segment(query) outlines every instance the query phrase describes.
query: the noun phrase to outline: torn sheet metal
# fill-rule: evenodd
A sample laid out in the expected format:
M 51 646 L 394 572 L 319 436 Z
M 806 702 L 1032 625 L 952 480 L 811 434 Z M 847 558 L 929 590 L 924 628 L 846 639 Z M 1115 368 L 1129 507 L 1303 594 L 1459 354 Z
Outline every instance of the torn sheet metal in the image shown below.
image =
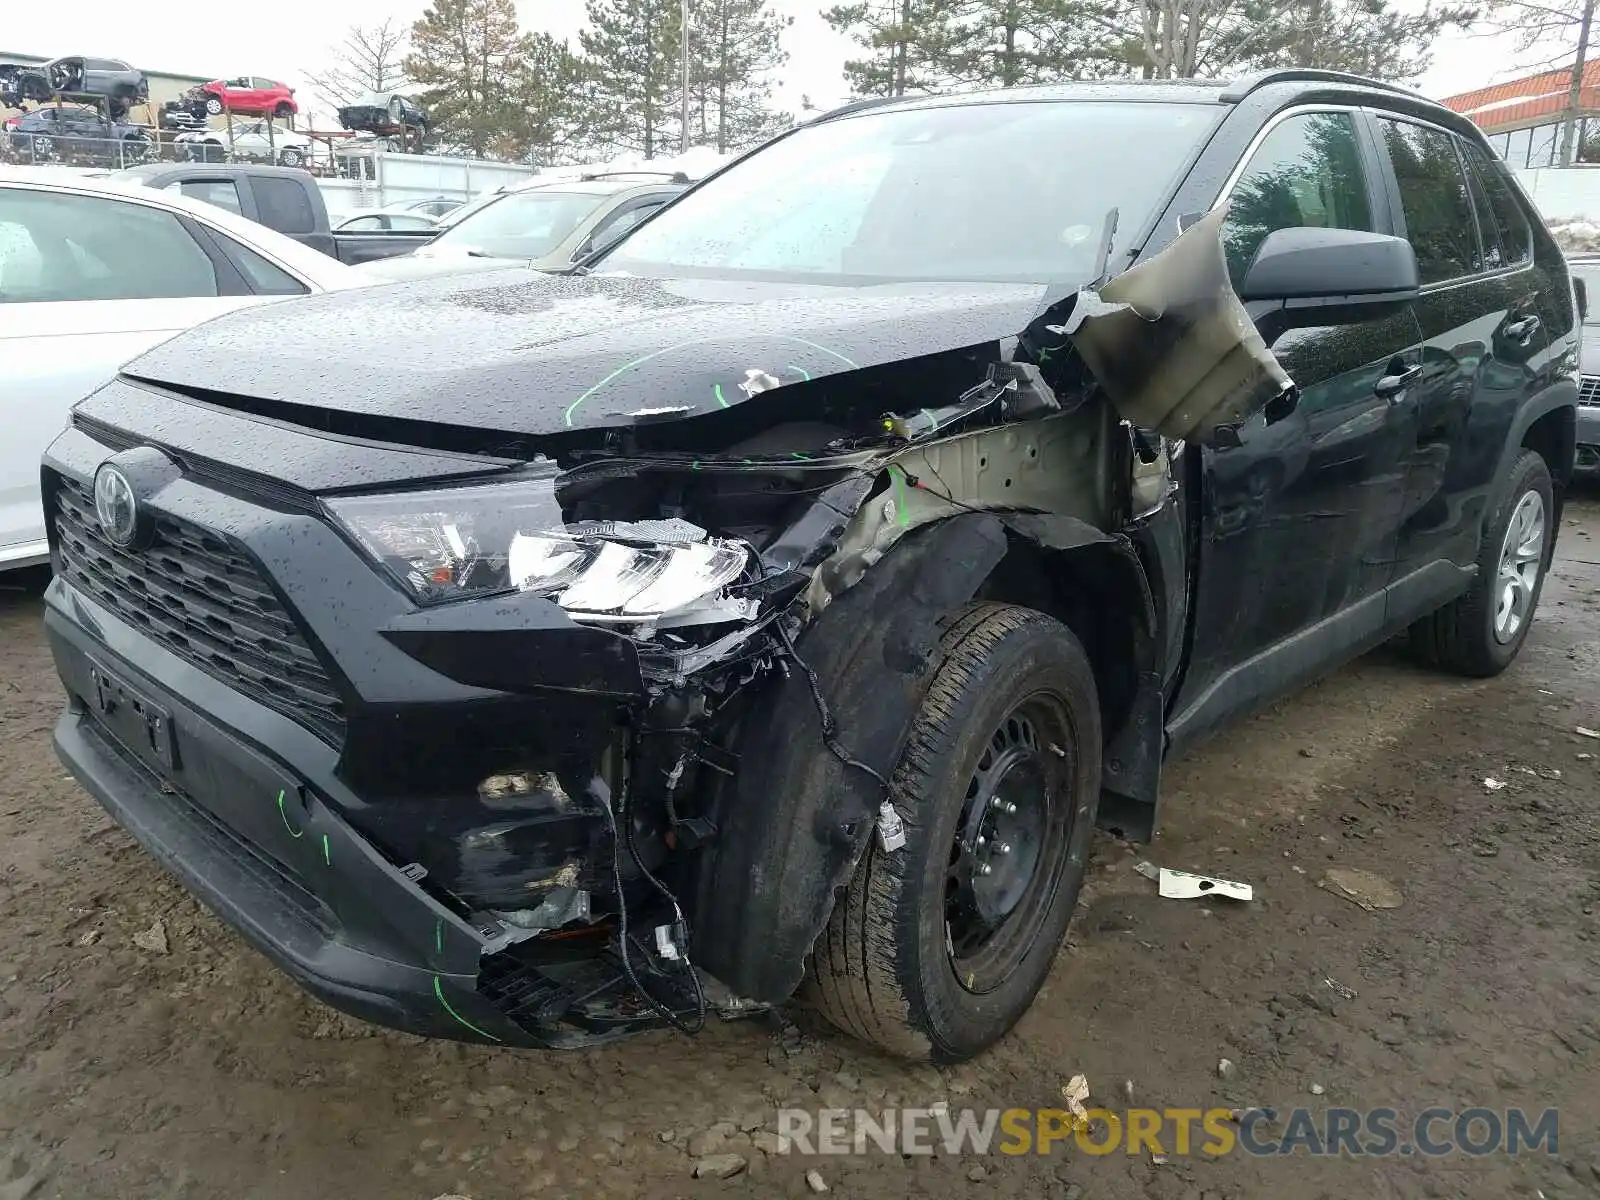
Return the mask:
M 1098 530 L 1110 521 L 1104 498 L 1110 494 L 1107 420 L 1102 412 L 1061 413 L 1037 421 L 1000 426 L 909 446 L 885 465 L 890 488 L 858 509 L 833 552 L 812 577 L 806 591 L 808 610 L 813 616 L 851 586 L 909 531 L 967 510 L 1020 510 L 1019 521 L 1028 513 L 1069 516 Z
M 1113 404 L 1131 423 L 1176 439 L 1197 442 L 1219 425 L 1242 421 L 1294 388 L 1292 381 L 1265 344 L 1231 286 L 1220 233 L 1227 206 L 1212 211 L 1177 238 L 1166 250 L 1105 283 L 1099 290 L 1081 289 L 1067 321 L 1050 329 L 1068 336 Z

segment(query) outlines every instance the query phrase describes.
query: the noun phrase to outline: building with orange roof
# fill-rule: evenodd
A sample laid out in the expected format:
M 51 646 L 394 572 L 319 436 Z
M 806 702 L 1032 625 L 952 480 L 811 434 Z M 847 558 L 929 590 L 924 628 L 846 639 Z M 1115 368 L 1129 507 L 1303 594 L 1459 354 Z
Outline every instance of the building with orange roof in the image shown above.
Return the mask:
M 1571 67 L 1563 67 L 1442 99 L 1442 104 L 1470 118 L 1484 131 L 1495 148 L 1513 169 L 1554 166 L 1560 163 L 1561 128 L 1567 112 L 1571 78 Z M 1574 162 L 1600 164 L 1600 58 L 1586 62 L 1579 100 Z

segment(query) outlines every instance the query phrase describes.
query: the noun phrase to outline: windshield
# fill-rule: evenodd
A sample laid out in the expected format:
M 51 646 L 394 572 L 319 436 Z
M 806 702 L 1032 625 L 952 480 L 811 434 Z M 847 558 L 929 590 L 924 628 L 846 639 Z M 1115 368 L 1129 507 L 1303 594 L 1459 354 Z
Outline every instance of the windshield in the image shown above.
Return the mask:
M 865 113 L 808 126 L 758 152 L 681 198 L 606 254 L 600 269 L 650 275 L 744 276 L 785 280 L 1045 282 L 1093 277 L 1107 214 L 1119 209 L 1117 249 L 1126 249 L 1152 217 L 1193 152 L 1219 119 L 1221 106 L 1188 103 L 1021 101 Z
M 1582 264 L 1570 263 L 1569 268 L 1573 277 L 1583 281 L 1587 310 L 1582 323 L 1587 327 L 1600 326 L 1600 263 L 1586 263 Z
M 602 194 L 566 193 L 540 190 L 506 195 L 453 223 L 431 242 L 429 246 L 473 251 L 495 258 L 532 259 L 549 254 L 588 216 L 609 197 Z

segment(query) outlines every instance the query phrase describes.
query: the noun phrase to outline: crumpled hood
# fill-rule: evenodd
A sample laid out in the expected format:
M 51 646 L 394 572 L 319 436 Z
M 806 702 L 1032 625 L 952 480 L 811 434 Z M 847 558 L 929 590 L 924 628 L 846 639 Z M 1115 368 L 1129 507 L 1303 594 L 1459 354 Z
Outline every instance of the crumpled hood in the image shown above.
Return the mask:
M 706 280 L 550 276 L 518 268 L 368 288 L 249 309 L 199 326 L 127 364 L 124 374 L 159 384 L 385 418 L 401 418 L 530 435 L 632 425 L 654 408 L 685 409 L 668 416 L 688 418 L 746 402 L 781 403 L 766 392 L 826 375 L 995 341 L 1022 331 L 1043 297 L 1044 287 L 1030 284 L 901 284 L 851 288 Z

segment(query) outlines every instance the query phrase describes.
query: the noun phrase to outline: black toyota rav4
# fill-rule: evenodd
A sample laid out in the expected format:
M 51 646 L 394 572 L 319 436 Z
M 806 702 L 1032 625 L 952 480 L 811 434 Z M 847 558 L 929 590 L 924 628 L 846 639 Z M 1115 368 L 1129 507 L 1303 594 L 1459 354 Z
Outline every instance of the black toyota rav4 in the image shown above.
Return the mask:
M 558 278 L 512 268 L 297 300 L 236 313 L 166 342 L 81 403 L 44 463 L 55 571 L 46 620 L 68 701 L 55 742 L 74 775 L 165 865 L 284 970 L 337 1008 L 408 1031 L 498 1044 L 564 1046 L 807 998 L 842 1029 L 905 1056 L 959 1060 L 999 1039 L 1041 988 L 1076 902 L 1095 823 L 1148 835 L 1164 760 L 1223 722 L 1402 632 L 1429 667 L 1489 677 L 1513 660 L 1532 621 L 1572 466 L 1578 344 L 1572 283 L 1537 215 L 1471 123 L 1414 95 L 1354 78 L 1302 70 L 1231 83 L 1071 86 L 857 104 L 782 135 L 686 192 L 609 251 Z

